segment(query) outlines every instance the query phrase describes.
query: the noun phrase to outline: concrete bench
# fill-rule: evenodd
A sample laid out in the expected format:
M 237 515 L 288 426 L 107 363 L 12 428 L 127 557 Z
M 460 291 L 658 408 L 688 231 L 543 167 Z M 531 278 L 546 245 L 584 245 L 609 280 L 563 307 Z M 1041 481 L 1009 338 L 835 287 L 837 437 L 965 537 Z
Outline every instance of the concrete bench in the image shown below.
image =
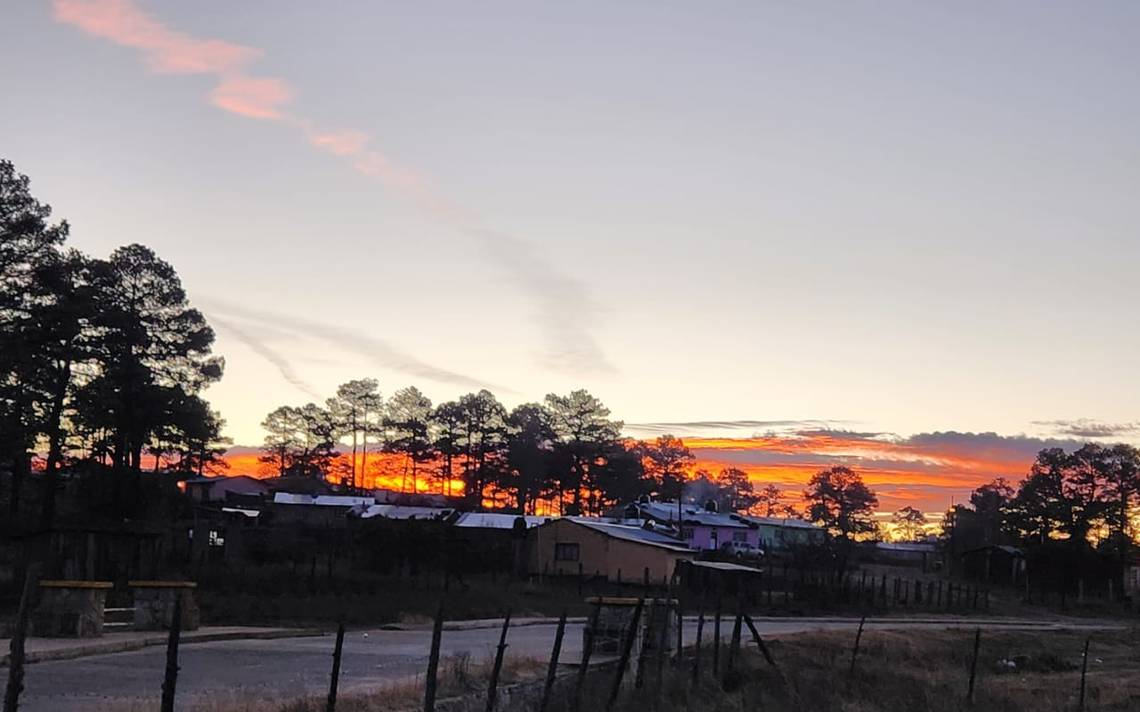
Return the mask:
M 85 638 L 102 636 L 104 623 L 106 595 L 114 584 L 101 581 L 43 580 L 39 582 L 40 600 L 32 616 L 32 634 L 41 637 L 70 637 Z
M 200 625 L 200 612 L 193 594 L 197 584 L 189 581 L 129 581 L 128 583 L 134 594 L 134 617 L 133 626 L 135 630 L 168 630 L 171 624 L 176 599 L 181 599 L 181 629 L 185 631 L 197 630 Z

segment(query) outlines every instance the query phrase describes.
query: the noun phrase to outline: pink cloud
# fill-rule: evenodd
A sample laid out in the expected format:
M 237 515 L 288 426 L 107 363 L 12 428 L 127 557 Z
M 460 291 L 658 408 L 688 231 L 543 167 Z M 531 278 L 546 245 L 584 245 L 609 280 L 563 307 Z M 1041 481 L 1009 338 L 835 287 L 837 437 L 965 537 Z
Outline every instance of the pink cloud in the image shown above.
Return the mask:
M 276 119 L 282 117 L 278 109 L 292 99 L 292 91 L 282 80 L 270 78 L 256 78 L 241 76 L 234 76 L 222 80 L 210 94 L 210 100 L 212 104 L 226 110 L 246 117 L 262 119 Z
M 54 0 L 54 16 L 57 21 L 72 25 L 93 36 L 112 41 L 118 45 L 142 51 L 147 65 L 154 72 L 164 74 L 203 74 L 217 77 L 218 83 L 209 95 L 211 103 L 220 108 L 249 118 L 282 119 L 280 108 L 291 100 L 292 92 L 283 80 L 272 78 L 251 77 L 243 71 L 245 65 L 263 55 L 260 50 L 216 39 L 199 38 L 169 28 L 140 9 L 130 0 Z
M 247 62 L 261 55 L 261 51 L 220 40 L 200 39 L 169 29 L 133 5 L 130 0 L 54 0 L 54 15 L 57 20 L 78 27 L 89 34 L 112 41 L 120 45 L 142 50 L 151 69 L 160 73 L 185 74 L 217 74 L 234 71 Z
M 309 130 L 309 141 L 316 147 L 338 156 L 360 156 L 371 138 L 366 133 L 355 130 L 346 130 L 325 132 Z

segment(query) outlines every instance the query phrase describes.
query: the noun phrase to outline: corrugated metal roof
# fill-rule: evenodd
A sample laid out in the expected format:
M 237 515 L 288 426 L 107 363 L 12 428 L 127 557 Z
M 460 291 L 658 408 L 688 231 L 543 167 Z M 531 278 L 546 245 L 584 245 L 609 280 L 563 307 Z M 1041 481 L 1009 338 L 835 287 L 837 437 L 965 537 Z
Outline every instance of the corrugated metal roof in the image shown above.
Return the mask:
M 749 525 L 730 514 L 706 511 L 703 507 L 692 504 L 681 504 L 681 515 L 682 523 L 687 523 L 720 528 L 749 528 Z M 656 519 L 671 522 L 677 520 L 677 502 L 648 502 L 636 504 L 642 515 Z
M 399 520 L 431 520 L 442 519 L 451 515 L 454 510 L 450 508 L 444 508 L 420 506 L 411 506 L 387 504 L 373 504 L 371 505 L 359 505 L 353 508 L 353 513 L 363 519 L 368 519 L 378 517 Z
M 468 512 L 459 516 L 455 522 L 455 526 L 463 528 L 508 529 L 514 529 L 515 521 L 521 518 L 525 521 L 527 528 L 535 527 L 552 520 L 550 517 L 532 516 L 527 516 L 512 514 L 484 512 Z
M 618 524 L 589 518 L 575 517 L 566 517 L 570 520 L 611 537 L 628 541 L 671 549 L 682 552 L 695 552 L 678 540 L 660 533 L 633 526 Z
M 747 515 L 737 515 L 742 519 L 760 525 L 803 529 L 822 530 L 822 528 L 808 521 L 794 518 L 768 517 L 764 517 Z

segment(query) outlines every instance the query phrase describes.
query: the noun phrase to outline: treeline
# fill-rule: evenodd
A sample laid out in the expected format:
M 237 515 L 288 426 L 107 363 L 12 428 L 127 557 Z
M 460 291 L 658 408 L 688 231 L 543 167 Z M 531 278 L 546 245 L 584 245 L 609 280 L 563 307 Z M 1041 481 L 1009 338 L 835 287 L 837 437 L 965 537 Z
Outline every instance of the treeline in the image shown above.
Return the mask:
M 276 475 L 327 477 L 360 488 L 375 480 L 376 453 L 400 456 L 399 489 L 461 496 L 474 508 L 489 502 L 530 513 L 541 503 L 562 514 L 598 514 L 643 495 L 666 499 L 716 500 L 721 507 L 745 511 L 759 506 L 773 513 L 782 512 L 781 493 L 773 487 L 757 493 L 743 470 L 728 467 L 717 473 L 690 472 L 695 458 L 681 440 L 667 434 L 647 443 L 622 437 L 622 422 L 610 418 L 610 410 L 598 399 L 582 389 L 564 395 L 550 394 L 540 403 L 526 403 L 509 410 L 487 389 L 435 405 L 415 387 L 403 388 L 385 400 L 373 378 L 345 382 L 324 405 L 283 406 L 269 413 L 262 425 L 267 432 L 261 460 Z M 338 441 L 348 444 L 343 454 L 338 449 Z
M 1140 449 L 1124 444 L 1105 446 L 1089 443 L 1070 453 L 1058 447 L 1040 451 L 1027 476 L 1015 486 L 1000 478 L 972 491 L 969 505 L 958 505 L 947 511 L 943 536 L 952 553 L 987 545 L 1014 545 L 1024 548 L 1031 562 L 1035 559 L 1047 564 L 1052 573 L 1076 579 L 1104 560 L 1110 560 L 1117 592 L 1122 592 L 1123 576 L 1133 548 L 1140 506 Z
M 58 475 L 65 466 L 74 471 L 88 467 L 116 472 L 125 487 L 147 464 L 200 473 L 218 462 L 226 444 L 220 439 L 221 419 L 199 395 L 204 387 L 222 376 L 223 361 L 211 353 L 214 334 L 199 311 L 190 307 L 175 270 L 145 246 L 134 244 L 119 248 L 105 258 L 90 257 L 68 246 L 69 224 L 51 221 L 51 208 L 31 196 L 28 177 L 18 173 L 10 161 L 0 160 L 0 497 L 6 498 L 11 521 L 22 515 L 21 503 L 33 474 L 41 474 L 39 523 L 48 527 L 54 516 Z

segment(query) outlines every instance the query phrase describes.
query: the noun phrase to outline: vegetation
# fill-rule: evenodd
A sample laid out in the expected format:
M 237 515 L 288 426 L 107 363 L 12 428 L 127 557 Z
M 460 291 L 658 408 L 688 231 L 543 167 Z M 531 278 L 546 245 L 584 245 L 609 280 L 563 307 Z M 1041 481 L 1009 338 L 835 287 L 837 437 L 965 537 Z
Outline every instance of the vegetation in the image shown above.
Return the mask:
M 1140 450 L 1127 445 L 1105 446 L 1090 444 L 1068 453 L 1058 447 L 1041 451 L 1026 477 L 1015 488 L 1001 478 L 974 490 L 969 505 L 957 505 L 947 512 L 944 527 L 944 541 L 952 560 L 961 552 L 987 545 L 1015 545 L 1025 549 L 1031 575 L 1061 591 L 1073 592 L 1078 580 L 1112 579 L 1115 595 L 1124 595 L 1123 577 L 1130 558 L 1135 534 L 1133 520 L 1140 505 Z
M 33 472 L 42 473 L 38 524 L 49 527 L 55 516 L 56 493 L 61 469 L 110 471 L 121 508 L 106 515 L 135 515 L 145 455 L 153 458 L 153 467 L 200 474 L 220 467 L 225 444 L 219 433 L 224 422 L 199 395 L 205 387 L 221 377 L 224 362 L 210 352 L 215 336 L 200 312 L 190 306 L 175 270 L 144 245 L 127 245 L 105 258 L 92 258 L 66 246 L 68 224 L 51 222 L 51 208 L 31 197 L 28 178 L 17 173 L 12 163 L 0 159 L 0 489 L 7 501 L 9 521 L 18 521 L 29 513 L 21 504 Z

